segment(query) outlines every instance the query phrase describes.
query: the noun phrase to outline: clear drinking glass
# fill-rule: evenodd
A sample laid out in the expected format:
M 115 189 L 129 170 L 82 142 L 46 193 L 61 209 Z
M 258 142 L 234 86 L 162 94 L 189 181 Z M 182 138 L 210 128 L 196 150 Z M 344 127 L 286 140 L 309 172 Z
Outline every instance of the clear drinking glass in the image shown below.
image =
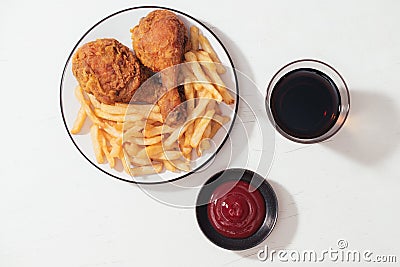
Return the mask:
M 338 132 L 343 125 L 348 115 L 350 107 L 350 100 L 348 88 L 342 76 L 331 66 L 321 61 L 310 59 L 305 59 L 292 62 L 281 68 L 272 78 L 267 88 L 266 109 L 270 120 L 280 134 L 289 139 L 296 142 L 308 144 L 321 142 L 331 137 Z M 324 125 L 320 132 L 317 131 L 313 134 L 307 135 L 307 127 L 319 128 L 317 126 L 328 119 L 324 116 L 328 116 L 329 124 Z M 329 94 L 322 93 L 325 88 L 323 85 L 331 86 L 337 90 L 330 89 L 334 99 L 329 99 Z M 335 107 L 334 112 L 331 112 L 328 107 L 325 111 L 324 101 L 328 101 L 330 105 Z M 315 75 L 317 79 L 315 84 L 314 79 Z M 302 125 L 303 119 L 306 124 Z M 321 82 L 321 86 L 317 81 Z

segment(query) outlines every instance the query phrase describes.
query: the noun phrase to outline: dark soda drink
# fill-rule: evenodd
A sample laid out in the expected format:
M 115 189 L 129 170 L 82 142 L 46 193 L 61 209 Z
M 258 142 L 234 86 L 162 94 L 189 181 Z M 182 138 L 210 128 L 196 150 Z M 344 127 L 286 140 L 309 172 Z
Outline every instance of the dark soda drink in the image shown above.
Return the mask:
M 312 139 L 323 135 L 329 131 L 335 124 L 340 114 L 341 100 L 339 90 L 331 78 L 324 73 L 318 70 L 310 68 L 300 68 L 291 71 L 282 76 L 276 84 L 273 89 L 270 100 L 270 108 L 276 124 L 284 132 L 294 137 L 304 139 Z

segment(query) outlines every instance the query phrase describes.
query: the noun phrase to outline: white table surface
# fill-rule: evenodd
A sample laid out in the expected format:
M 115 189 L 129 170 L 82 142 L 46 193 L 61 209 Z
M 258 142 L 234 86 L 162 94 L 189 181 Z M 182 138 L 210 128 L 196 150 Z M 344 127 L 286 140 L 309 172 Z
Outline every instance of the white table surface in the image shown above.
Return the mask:
M 396 255 L 399 263 L 400 216 L 397 205 L 400 201 L 400 88 L 399 84 L 400 66 L 400 1 L 346 1 L 230 1 L 86 1 L 16 1 L 2 0 L 0 4 L 1 149 L 0 180 L 0 267 L 48 266 L 221 266 L 260 266 L 272 263 L 258 261 L 256 252 L 266 244 L 270 249 L 321 250 L 337 248 L 337 239 L 345 239 L 353 250 L 370 250 L 377 254 Z M 308 58 L 320 59 L 334 66 L 344 77 L 351 91 L 351 107 L 350 116 L 344 128 L 327 143 L 301 146 L 276 135 L 273 147 L 263 148 L 274 157 L 270 170 L 268 159 L 260 172 L 270 181 L 278 196 L 280 208 L 277 226 L 269 238 L 260 246 L 244 252 L 233 252 L 220 249 L 208 241 L 197 226 L 194 209 L 168 206 L 151 198 L 138 187 L 108 177 L 86 162 L 69 140 L 61 118 L 59 104 L 59 86 L 62 70 L 69 53 L 82 34 L 100 19 L 123 8 L 147 4 L 162 5 L 186 12 L 208 24 L 226 45 L 237 68 L 255 82 L 265 97 L 265 87 L 274 73 L 283 65 L 295 59 Z M 180 197 L 185 194 L 185 190 L 170 190 L 168 186 L 148 188 L 150 193 Z M 258 164 L 251 159 L 247 164 L 239 158 L 232 160 L 232 166 L 252 167 Z M 240 92 L 245 96 L 259 95 L 251 88 L 244 86 Z M 181 185 L 197 179 L 205 179 L 210 171 L 187 179 Z M 251 134 L 250 143 L 257 144 L 260 140 L 258 134 Z M 237 144 L 242 141 L 233 129 L 232 143 Z M 252 155 L 258 151 L 253 144 L 249 150 Z M 210 170 L 220 168 L 217 161 Z M 264 117 L 259 120 L 267 126 L 268 122 Z M 246 116 L 242 109 L 238 115 Z M 296 266 L 308 266 L 306 262 Z M 327 261 L 326 266 L 335 264 Z

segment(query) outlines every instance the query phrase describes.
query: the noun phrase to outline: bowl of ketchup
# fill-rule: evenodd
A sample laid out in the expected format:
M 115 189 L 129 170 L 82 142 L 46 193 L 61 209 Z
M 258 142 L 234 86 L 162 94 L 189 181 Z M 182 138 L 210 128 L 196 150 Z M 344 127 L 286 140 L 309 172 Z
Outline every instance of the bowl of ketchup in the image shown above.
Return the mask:
M 249 170 L 236 168 L 237 169 L 228 169 L 217 173 L 207 180 L 200 191 L 197 200 L 196 211 L 196 215 L 199 226 L 202 231 L 209 240 L 220 247 L 231 250 L 243 250 L 251 248 L 259 244 L 266 239 L 273 229 L 276 223 L 278 211 L 278 202 L 274 191 L 270 184 L 260 175 Z

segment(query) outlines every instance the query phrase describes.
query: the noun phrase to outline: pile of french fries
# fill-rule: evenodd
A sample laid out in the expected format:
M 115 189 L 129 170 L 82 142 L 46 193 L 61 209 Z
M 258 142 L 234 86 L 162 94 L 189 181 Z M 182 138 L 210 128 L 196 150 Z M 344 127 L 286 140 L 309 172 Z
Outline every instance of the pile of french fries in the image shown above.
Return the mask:
M 132 176 L 139 176 L 160 173 L 165 169 L 172 172 L 182 171 L 189 172 L 191 168 L 191 160 L 194 160 L 193 155 L 202 156 L 203 152 L 211 147 L 210 140 L 224 124 L 228 122 L 231 118 L 222 115 L 219 105 L 222 101 L 229 105 L 233 104 L 235 100 L 230 94 L 220 76 L 226 71 L 206 37 L 200 34 L 198 27 L 192 26 L 190 32 L 191 51 L 185 53 L 185 64 L 180 65 L 180 79 L 184 86 L 184 92 L 186 97 L 187 119 L 183 125 L 176 127 L 165 125 L 158 105 L 124 104 L 107 105 L 96 100 L 94 96 L 86 93 L 79 85 L 75 91 L 76 98 L 80 101 L 81 106 L 74 124 L 70 132 L 75 135 L 80 132 L 86 119 L 89 118 L 92 123 L 90 133 L 97 162 L 101 164 L 107 161 L 111 168 L 115 168 L 117 160 L 121 161 L 125 171 Z

